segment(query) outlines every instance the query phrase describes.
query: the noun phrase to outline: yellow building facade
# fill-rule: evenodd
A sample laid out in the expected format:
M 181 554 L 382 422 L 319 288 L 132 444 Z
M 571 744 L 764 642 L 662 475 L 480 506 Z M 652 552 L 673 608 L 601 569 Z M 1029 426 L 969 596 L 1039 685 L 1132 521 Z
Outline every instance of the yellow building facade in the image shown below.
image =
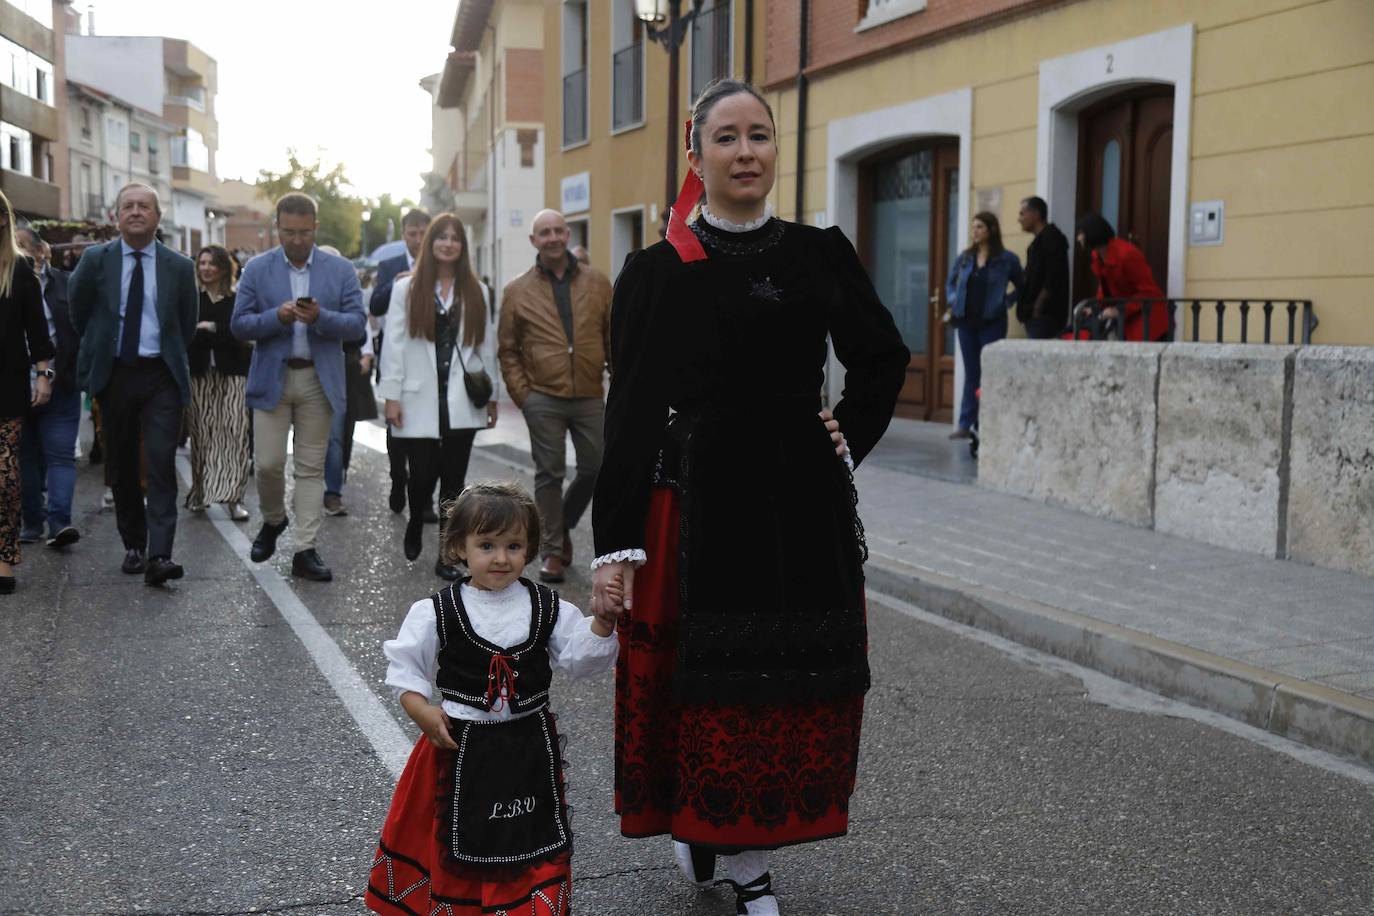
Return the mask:
M 1374 235 L 1374 104 L 1374 4 L 1366 0 L 1077 0 L 986 0 L 971 4 L 952 0 L 763 0 L 734 4 L 732 75 L 744 75 L 745 16 L 754 10 L 753 80 L 772 102 L 781 146 L 773 203 L 780 217 L 842 228 L 859 249 L 916 355 L 902 415 L 945 420 L 955 409 L 961 369 L 951 336 L 939 323 L 944 270 L 966 242 L 971 214 L 987 208 L 999 216 L 1006 246 L 1023 258 L 1030 239 L 1016 227 L 1020 199 L 1032 194 L 1047 199 L 1052 221 L 1068 234 L 1084 209 L 1101 209 L 1146 251 L 1161 287 L 1170 298 L 1250 300 L 1249 340 L 1259 339 L 1262 300 L 1311 300 L 1319 323 L 1313 343 L 1374 345 L 1374 262 L 1364 253 Z M 548 143 L 546 198 L 557 202 L 566 177 L 586 173 L 590 183 L 587 230 L 594 263 L 613 274 L 620 264 L 607 256 L 614 216 L 621 207 L 644 206 L 646 241 L 654 240 L 663 197 L 667 55 L 657 44 L 647 47 L 644 125 L 618 134 L 610 130 L 611 81 L 610 0 L 591 0 L 586 58 L 590 82 L 588 140 L 580 144 Z M 546 48 L 563 32 L 568 3 L 547 4 Z M 552 71 L 546 79 L 550 134 L 554 132 L 564 89 Z M 1209 304 L 1196 328 L 1200 339 L 1216 339 L 1216 314 Z M 1186 305 L 1175 312 L 1178 337 L 1193 338 L 1193 313 Z M 684 44 L 682 118 L 687 118 L 690 40 Z M 799 100 L 805 95 L 805 162 L 799 163 Z M 1223 327 L 1226 340 L 1240 338 L 1235 302 Z M 1279 305 L 1273 334 L 1286 340 L 1288 319 Z M 798 73 L 803 33 L 809 34 L 802 76 Z M 913 243 L 912 219 L 930 232 Z

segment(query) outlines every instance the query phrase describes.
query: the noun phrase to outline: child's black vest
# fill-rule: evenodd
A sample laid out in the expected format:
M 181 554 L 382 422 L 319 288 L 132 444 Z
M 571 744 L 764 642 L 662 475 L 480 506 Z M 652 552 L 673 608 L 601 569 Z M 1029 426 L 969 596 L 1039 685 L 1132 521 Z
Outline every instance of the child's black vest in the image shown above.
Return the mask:
M 462 602 L 461 586 L 469 581 L 467 577 L 433 595 L 439 643 L 437 685 L 444 699 L 485 710 L 507 705 L 515 714 L 531 711 L 547 705 L 551 671 L 547 645 L 559 612 L 558 594 L 523 577 L 519 581 L 529 590 L 531 601 L 531 620 L 529 638 L 508 650 L 485 640 L 474 631 Z

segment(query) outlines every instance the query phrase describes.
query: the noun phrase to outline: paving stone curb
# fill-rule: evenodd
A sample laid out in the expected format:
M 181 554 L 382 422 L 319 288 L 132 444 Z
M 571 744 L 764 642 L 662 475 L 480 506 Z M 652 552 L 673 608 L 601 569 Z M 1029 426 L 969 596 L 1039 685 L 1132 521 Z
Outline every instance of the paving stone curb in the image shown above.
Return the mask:
M 870 590 L 916 604 L 923 609 L 1099 671 L 1173 699 L 1216 711 L 1289 739 L 1354 759 L 1374 767 L 1374 701 L 1305 681 L 999 590 L 937 573 L 871 549 L 866 577 Z

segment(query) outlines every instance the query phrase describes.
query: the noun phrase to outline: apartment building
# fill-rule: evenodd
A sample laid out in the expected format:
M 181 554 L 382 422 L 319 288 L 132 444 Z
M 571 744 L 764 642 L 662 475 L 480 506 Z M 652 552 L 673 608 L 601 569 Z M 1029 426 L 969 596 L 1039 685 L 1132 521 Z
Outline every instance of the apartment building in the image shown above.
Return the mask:
M 467 227 L 476 273 L 487 277 L 498 291 L 533 264 L 534 252 L 528 241 L 531 218 L 546 205 L 544 171 L 544 8 L 541 0 L 460 0 L 455 13 L 451 42 L 453 48 L 437 81 L 423 81 L 434 99 L 436 126 L 432 148 L 435 158 L 433 173 L 444 176 L 443 187 L 427 188 L 426 202 L 451 206 Z
M 64 50 L 59 32 L 54 31 L 54 22 L 62 22 L 68 4 L 59 0 L 0 0 L 0 187 L 19 216 L 31 219 L 55 219 L 71 212 L 63 166 L 66 162 L 65 127 Z
M 1263 301 L 1280 301 L 1278 336 L 1287 340 L 1284 302 L 1310 298 L 1320 323 L 1314 342 L 1374 345 L 1374 269 L 1357 252 L 1374 231 L 1374 187 L 1366 173 L 1374 155 L 1374 107 L 1349 103 L 1374 95 L 1374 7 L 1366 0 L 1158 0 L 1146 4 L 1125 0 L 768 0 L 763 83 L 778 115 L 781 147 L 775 203 L 785 217 L 841 227 L 853 239 L 913 353 L 900 415 L 942 420 L 957 412 L 959 361 L 951 334 L 940 320 L 950 260 L 967 244 L 969 217 L 982 209 L 998 215 L 1007 247 L 1023 257 L 1030 239 L 1016 229 L 1019 200 L 1034 193 L 1048 201 L 1051 219 L 1070 235 L 1078 214 L 1097 210 L 1142 249 L 1167 296 L 1188 300 L 1173 309 L 1177 337 L 1218 339 L 1212 303 L 1194 313 L 1193 298 L 1250 302 L 1249 340 L 1259 339 Z M 1073 297 L 1089 297 L 1096 287 L 1077 256 Z M 1241 324 L 1232 317 L 1220 336 L 1237 340 Z
M 225 219 L 216 209 L 218 182 L 214 165 L 219 137 L 215 111 L 217 62 L 188 41 L 158 37 L 81 35 L 68 32 L 65 39 L 70 78 L 117 101 L 128 110 L 125 138 L 129 148 L 108 166 L 111 173 L 146 176 L 156 181 L 166 171 L 170 193 L 163 201 L 165 226 L 173 229 L 167 242 L 185 252 L 196 252 L 204 243 L 223 242 Z M 157 148 L 148 149 L 146 137 L 151 127 Z M 139 149 L 133 149 L 133 133 L 139 135 Z
M 559 75 L 545 80 L 545 106 L 552 135 L 545 158 L 545 199 L 568 217 L 576 242 L 587 245 L 593 264 L 614 279 L 628 253 L 658 240 L 662 216 L 685 170 L 682 124 L 690 115 L 691 100 L 713 79 L 729 76 L 752 78 L 757 49 L 761 48 L 764 5 L 750 0 L 704 0 L 684 28 L 677 51 L 676 113 L 669 115 L 670 50 L 653 42 L 636 13 L 636 0 L 567 0 L 545 6 L 544 28 L 550 49 L 549 69 Z M 680 4 L 685 13 L 695 9 L 692 0 Z

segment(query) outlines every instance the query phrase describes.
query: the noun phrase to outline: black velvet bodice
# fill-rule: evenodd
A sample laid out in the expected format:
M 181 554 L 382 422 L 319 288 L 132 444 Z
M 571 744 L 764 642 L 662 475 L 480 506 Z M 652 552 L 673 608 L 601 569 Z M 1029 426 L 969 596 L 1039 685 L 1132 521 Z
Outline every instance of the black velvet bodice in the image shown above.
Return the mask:
M 684 699 L 735 702 L 860 692 L 868 687 L 862 588 L 863 549 L 852 481 L 818 416 L 829 338 L 846 370 L 843 399 L 833 407 L 857 463 L 871 450 L 888 426 L 910 357 L 849 242 L 838 229 L 820 230 L 774 219 L 750 233 L 726 233 L 701 222 L 693 224 L 708 259 L 684 264 L 672 247 L 662 242 L 630 258 L 617 282 L 612 311 L 612 378 L 606 413 L 605 450 L 593 509 L 597 555 L 643 546 L 649 492 L 654 485 L 673 485 L 682 493 L 680 646 L 675 681 Z

